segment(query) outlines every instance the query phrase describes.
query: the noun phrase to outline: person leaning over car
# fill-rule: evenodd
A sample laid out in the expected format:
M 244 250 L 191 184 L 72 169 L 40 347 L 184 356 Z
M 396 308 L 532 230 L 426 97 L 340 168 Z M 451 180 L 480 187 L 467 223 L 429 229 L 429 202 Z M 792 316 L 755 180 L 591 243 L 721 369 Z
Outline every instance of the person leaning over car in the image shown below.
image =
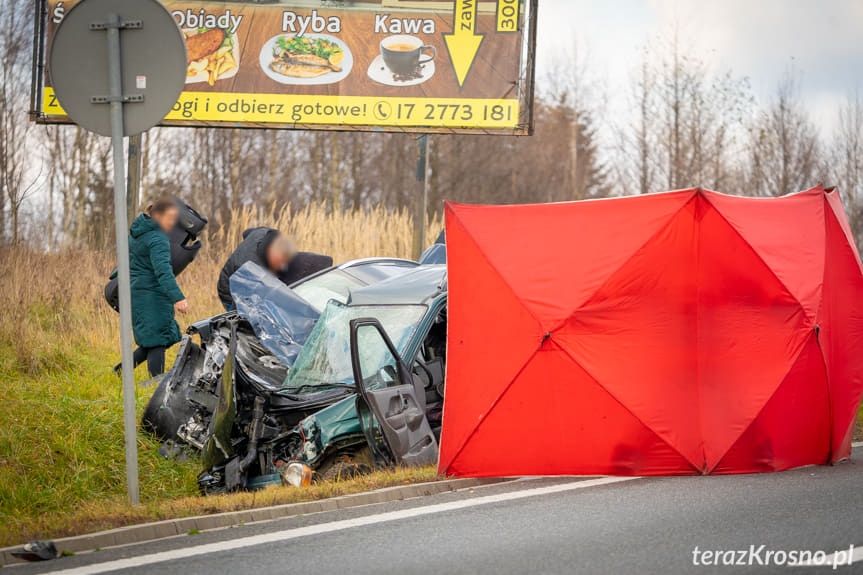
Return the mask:
M 277 275 L 285 269 L 295 254 L 295 248 L 290 239 L 283 235 L 277 230 L 265 227 L 247 229 L 243 234 L 243 240 L 227 260 L 220 273 L 217 286 L 218 297 L 227 311 L 234 309 L 234 304 L 230 290 L 230 277 L 241 267 L 248 262 L 253 262 Z
M 172 197 L 166 196 L 159 199 L 149 206 L 131 223 L 129 240 L 131 293 L 133 332 L 137 348 L 134 353 L 134 366 L 138 365 L 146 360 L 151 378 L 164 373 L 166 349 L 181 340 L 181 334 L 174 315 L 175 311 L 185 314 L 189 312 L 189 304 L 176 282 L 171 263 L 170 244 L 168 234 L 176 224 L 178 216 L 178 206 Z M 113 370 L 119 374 L 122 365 L 117 365 Z

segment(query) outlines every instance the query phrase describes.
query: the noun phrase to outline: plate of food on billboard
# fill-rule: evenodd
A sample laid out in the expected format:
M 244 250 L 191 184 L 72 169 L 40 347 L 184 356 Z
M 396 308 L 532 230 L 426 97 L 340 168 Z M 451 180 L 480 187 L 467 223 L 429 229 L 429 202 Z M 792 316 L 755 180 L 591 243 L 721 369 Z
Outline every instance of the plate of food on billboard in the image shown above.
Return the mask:
M 342 81 L 351 73 L 353 66 L 353 56 L 347 45 L 341 39 L 325 34 L 307 34 L 302 36 L 298 35 L 279 35 L 272 38 L 265 43 L 260 54 L 260 65 L 266 75 L 276 82 L 291 85 L 323 85 Z
M 216 81 L 228 79 L 234 77 L 239 70 L 240 54 L 238 36 L 229 30 L 217 27 L 213 28 L 200 27 L 200 28 L 182 30 L 186 38 L 187 50 L 188 68 L 186 84 L 192 84 L 204 82 L 213 87 Z

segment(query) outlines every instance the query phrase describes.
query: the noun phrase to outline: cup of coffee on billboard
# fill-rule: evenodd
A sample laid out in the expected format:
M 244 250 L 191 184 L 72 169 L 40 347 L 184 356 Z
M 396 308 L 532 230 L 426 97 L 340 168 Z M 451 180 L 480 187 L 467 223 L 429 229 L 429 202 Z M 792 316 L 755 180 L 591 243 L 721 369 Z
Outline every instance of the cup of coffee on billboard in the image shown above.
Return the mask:
M 384 63 L 394 74 L 405 76 L 415 74 L 421 65 L 431 62 L 436 56 L 436 50 L 434 46 L 424 45 L 421 39 L 413 36 L 405 35 L 396 35 L 385 38 L 381 43 L 381 52 Z

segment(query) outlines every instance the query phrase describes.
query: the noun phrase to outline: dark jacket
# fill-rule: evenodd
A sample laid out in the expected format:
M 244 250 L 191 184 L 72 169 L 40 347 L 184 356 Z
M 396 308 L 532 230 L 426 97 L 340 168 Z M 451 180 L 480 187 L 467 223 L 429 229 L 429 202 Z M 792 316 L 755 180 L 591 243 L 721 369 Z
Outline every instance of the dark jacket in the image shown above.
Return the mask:
M 243 234 L 244 239 L 228 259 L 221 271 L 217 286 L 218 296 L 223 305 L 233 307 L 233 301 L 230 290 L 230 277 L 241 267 L 246 263 L 251 261 L 268 270 L 266 255 L 267 249 L 273 241 L 280 233 L 276 230 L 264 227 L 247 229 Z
M 180 328 L 174 318 L 174 303 L 186 299 L 176 282 L 171 263 L 169 238 L 153 220 L 142 214 L 137 217 L 131 225 L 129 239 L 133 329 L 136 343 L 142 347 L 170 346 L 181 340 Z

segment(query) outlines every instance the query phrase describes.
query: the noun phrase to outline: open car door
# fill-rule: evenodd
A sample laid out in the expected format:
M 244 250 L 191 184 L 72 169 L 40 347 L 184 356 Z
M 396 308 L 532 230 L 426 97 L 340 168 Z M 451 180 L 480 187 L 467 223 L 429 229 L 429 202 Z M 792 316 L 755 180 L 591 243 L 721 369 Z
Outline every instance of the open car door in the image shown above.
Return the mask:
M 350 344 L 352 368 L 357 390 L 357 410 L 363 431 L 369 444 L 376 463 L 387 465 L 402 464 L 412 466 L 437 464 L 438 444 L 426 417 L 424 391 L 418 392 L 413 378 L 380 322 L 375 319 L 355 319 L 350 322 Z

